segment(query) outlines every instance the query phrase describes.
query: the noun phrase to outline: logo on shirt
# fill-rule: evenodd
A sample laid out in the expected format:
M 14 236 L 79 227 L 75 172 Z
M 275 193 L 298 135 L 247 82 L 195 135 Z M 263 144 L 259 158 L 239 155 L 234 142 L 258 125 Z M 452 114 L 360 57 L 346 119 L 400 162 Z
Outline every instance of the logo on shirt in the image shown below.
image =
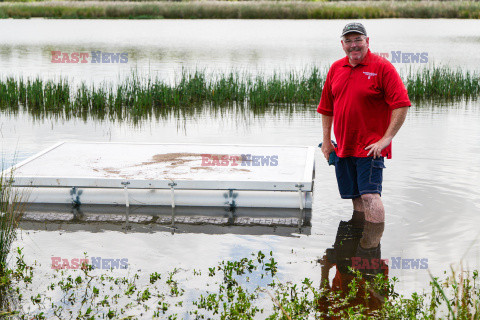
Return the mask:
M 369 79 L 373 76 L 377 76 L 377 74 L 376 73 L 366 72 L 362 72 L 369 77 L 367 78 Z

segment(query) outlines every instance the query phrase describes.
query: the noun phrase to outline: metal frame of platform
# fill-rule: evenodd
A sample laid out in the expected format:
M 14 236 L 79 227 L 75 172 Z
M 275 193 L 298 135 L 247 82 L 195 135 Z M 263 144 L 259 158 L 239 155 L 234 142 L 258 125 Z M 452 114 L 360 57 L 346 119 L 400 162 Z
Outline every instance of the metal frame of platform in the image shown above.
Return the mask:
M 14 177 L 13 186 L 25 190 L 31 190 L 31 202 L 93 204 L 96 200 L 100 203 L 124 204 L 128 207 L 132 201 L 136 204 L 157 205 L 170 205 L 173 209 L 177 205 L 206 205 L 254 207 L 284 207 L 311 208 L 314 171 L 314 147 L 306 146 L 211 145 L 189 144 L 85 142 L 60 142 L 49 148 L 44 150 L 4 171 L 4 177 L 12 172 Z M 212 168 L 206 174 L 204 170 L 198 170 L 198 156 L 200 151 L 206 154 L 238 154 L 242 152 L 259 153 L 277 152 L 287 164 L 276 167 L 244 168 L 240 170 L 232 167 Z M 172 173 L 163 161 L 155 163 L 149 160 L 158 150 L 167 152 L 163 154 L 183 154 L 180 152 L 195 152 L 186 154 L 181 165 L 173 166 L 175 170 L 181 167 L 183 172 Z M 112 160 L 116 164 L 108 173 L 99 171 Z M 205 204 L 200 201 L 189 201 L 201 197 Z M 129 149 L 135 149 L 130 153 L 121 152 Z M 91 196 L 91 201 L 86 199 L 87 194 Z M 67 177 L 64 172 L 73 172 Z M 129 174 L 122 174 L 122 170 Z M 102 197 L 108 201 L 101 201 Z

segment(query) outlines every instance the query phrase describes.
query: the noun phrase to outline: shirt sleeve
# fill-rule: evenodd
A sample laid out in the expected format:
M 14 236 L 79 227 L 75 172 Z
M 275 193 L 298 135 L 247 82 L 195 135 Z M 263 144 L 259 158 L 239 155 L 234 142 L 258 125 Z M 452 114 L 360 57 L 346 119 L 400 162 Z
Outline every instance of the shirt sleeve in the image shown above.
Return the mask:
M 319 105 L 318 104 L 317 112 L 321 114 L 329 116 L 333 116 L 333 102 L 334 100 L 332 92 L 332 69 L 334 68 L 330 68 L 325 82 L 323 88 Z
M 398 108 L 411 106 L 411 103 L 409 99 L 407 90 L 403 82 L 395 68 L 392 64 L 388 62 L 385 66 L 384 73 L 384 84 L 385 100 L 386 102 L 392 110 Z

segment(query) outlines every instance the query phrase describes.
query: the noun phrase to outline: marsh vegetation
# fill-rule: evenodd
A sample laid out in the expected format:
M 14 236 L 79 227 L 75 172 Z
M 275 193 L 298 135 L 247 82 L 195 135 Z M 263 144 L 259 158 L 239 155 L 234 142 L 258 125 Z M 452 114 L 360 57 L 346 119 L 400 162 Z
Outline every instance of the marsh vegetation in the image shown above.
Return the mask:
M 411 18 L 434 19 L 440 18 L 459 19 L 480 19 L 480 3 L 473 1 L 147 1 L 40 1 L 38 2 L 4 3 L 0 4 L 0 18 L 32 18 L 37 17 L 67 19 L 230 19 L 374 19 L 397 18 Z
M 17 264 L 17 269 L 12 271 L 9 267 L 9 256 L 12 244 L 16 238 L 18 222 L 25 208 L 25 196 L 19 193 L 12 187 L 13 177 L 10 173 L 3 171 L 0 174 L 0 310 L 11 312 L 12 302 L 11 298 L 12 294 L 12 281 L 19 277 L 19 272 L 22 273 L 21 268 L 27 267 L 21 263 Z M 0 312 L 1 319 L 2 312 Z
M 153 117 L 158 118 L 174 113 L 193 114 L 204 107 L 223 109 L 235 108 L 249 112 L 260 113 L 276 108 L 288 109 L 295 108 L 313 109 L 320 99 L 326 72 L 314 67 L 301 72 L 293 72 L 269 76 L 253 75 L 234 71 L 224 74 L 211 75 L 204 71 L 184 72 L 177 76 L 178 81 L 171 83 L 157 79 L 143 78 L 133 75 L 116 85 L 89 85 L 83 84 L 76 86 L 65 80 L 19 79 L 10 77 L 0 81 L 0 110 L 12 114 L 25 111 L 37 118 L 52 116 L 62 118 L 88 118 L 117 120 L 132 119 L 136 120 Z M 457 101 L 476 98 L 480 92 L 480 78 L 478 74 L 450 68 L 432 66 L 404 74 L 403 79 L 409 93 L 409 97 L 413 102 L 450 101 Z
M 32 279 L 35 269 L 25 265 L 20 248 L 17 254 L 17 268 L 10 272 L 16 276 L 11 287 L 22 286 L 16 290 L 16 301 L 28 306 L 0 313 L 0 318 L 9 319 L 14 315 L 21 319 L 48 319 L 52 318 L 69 319 L 182 319 L 186 317 L 193 319 L 310 319 L 423 319 L 480 319 L 480 285 L 477 271 L 452 270 L 450 275 L 443 278 L 431 277 L 429 292 L 414 293 L 407 297 L 398 294 L 395 289 L 398 279 L 389 279 L 380 274 L 373 278 L 364 276 L 360 271 L 351 269 L 352 279 L 346 292 L 336 291 L 313 281 L 306 277 L 299 283 L 282 281 L 278 278 L 279 266 L 272 252 L 265 254 L 260 251 L 238 260 L 224 260 L 206 270 L 184 270 L 176 268 L 164 274 L 153 272 L 147 276 L 137 273 L 118 274 L 119 270 L 95 270 L 88 263 L 77 269 L 61 269 L 54 271 L 38 289 L 32 289 Z M 368 308 L 368 300 L 384 296 L 380 308 Z M 195 279 L 204 279 L 201 288 L 192 289 L 187 283 Z

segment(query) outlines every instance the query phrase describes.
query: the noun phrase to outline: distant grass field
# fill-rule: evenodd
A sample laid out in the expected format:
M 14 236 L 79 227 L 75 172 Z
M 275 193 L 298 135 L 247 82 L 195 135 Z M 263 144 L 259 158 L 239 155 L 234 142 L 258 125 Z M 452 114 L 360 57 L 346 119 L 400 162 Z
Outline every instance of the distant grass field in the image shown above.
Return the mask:
M 328 1 L 231 1 L 121 1 L 48 1 L 4 2 L 0 3 L 0 18 L 31 18 L 36 17 L 70 19 L 122 19 L 126 18 L 131 19 L 368 19 L 391 18 L 420 18 L 424 19 L 437 18 L 466 19 L 480 19 L 480 2 L 464 1 Z

